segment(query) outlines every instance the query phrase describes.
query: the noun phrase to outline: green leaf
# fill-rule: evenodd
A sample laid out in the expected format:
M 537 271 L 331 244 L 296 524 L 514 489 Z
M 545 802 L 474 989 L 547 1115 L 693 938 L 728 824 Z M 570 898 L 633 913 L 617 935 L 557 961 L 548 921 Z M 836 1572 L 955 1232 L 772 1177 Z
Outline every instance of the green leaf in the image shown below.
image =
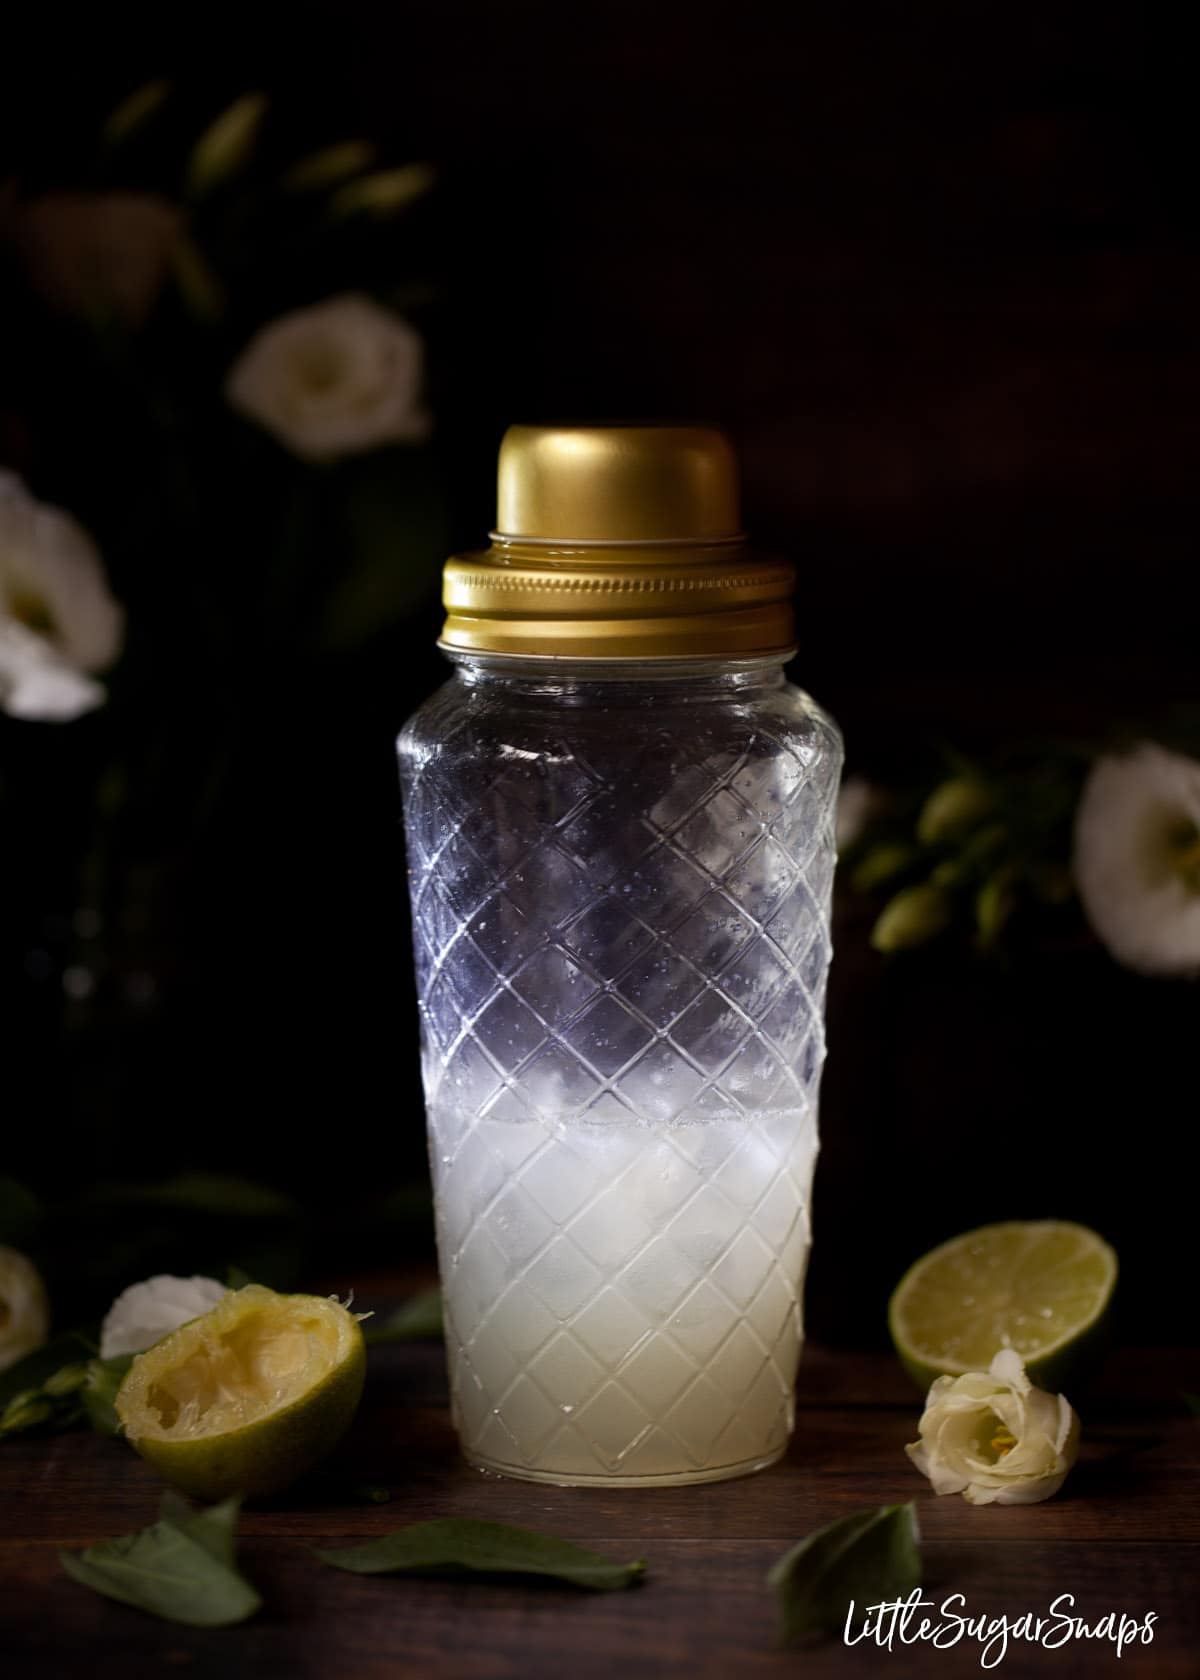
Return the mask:
M 78 1363 L 87 1344 L 81 1335 L 73 1332 L 57 1336 L 40 1348 L 33 1351 L 0 1374 L 0 1407 L 4 1406 L 16 1396 L 30 1390 L 40 1391 L 45 1383 L 65 1366 Z
M 334 1550 L 312 1548 L 318 1557 L 337 1568 L 360 1574 L 405 1574 L 446 1577 L 510 1575 L 548 1577 L 586 1590 L 607 1591 L 626 1589 L 642 1579 L 647 1565 L 641 1560 L 620 1565 L 575 1544 L 534 1531 L 473 1519 L 441 1519 L 414 1525 L 374 1540 Z
M 104 1359 L 95 1358 L 88 1362 L 87 1371 L 82 1393 L 84 1410 L 93 1429 L 103 1434 L 116 1435 L 122 1431 L 115 1407 L 115 1397 L 133 1362 L 133 1354 Z
M 867 1605 L 906 1597 L 921 1581 L 919 1533 L 914 1502 L 885 1506 L 836 1521 L 806 1537 L 779 1559 L 767 1575 L 768 1584 L 776 1591 L 783 1643 L 807 1632 L 842 1632 L 850 1602 Z
M 1193 1417 L 1200 1418 L 1200 1395 L 1189 1393 L 1184 1393 L 1184 1399 L 1186 1404 Z
M 245 1620 L 259 1609 L 262 1599 L 234 1567 L 234 1532 L 239 1502 L 233 1499 L 204 1511 L 192 1512 L 178 1496 L 170 1495 L 164 1500 L 164 1515 L 154 1524 L 133 1534 L 97 1544 L 77 1553 L 62 1551 L 59 1555 L 64 1569 L 73 1579 L 101 1594 L 170 1621 L 201 1627 L 228 1626 Z
M 444 1332 L 441 1293 L 438 1288 L 432 1288 L 411 1298 L 388 1318 L 364 1331 L 364 1339 L 370 1345 L 375 1345 L 426 1339 L 442 1339 Z
M 236 1495 L 208 1508 L 195 1508 L 181 1495 L 173 1490 L 166 1490 L 160 1503 L 160 1521 L 171 1523 L 202 1547 L 219 1563 L 232 1570 L 236 1567 L 236 1528 L 241 1500 Z

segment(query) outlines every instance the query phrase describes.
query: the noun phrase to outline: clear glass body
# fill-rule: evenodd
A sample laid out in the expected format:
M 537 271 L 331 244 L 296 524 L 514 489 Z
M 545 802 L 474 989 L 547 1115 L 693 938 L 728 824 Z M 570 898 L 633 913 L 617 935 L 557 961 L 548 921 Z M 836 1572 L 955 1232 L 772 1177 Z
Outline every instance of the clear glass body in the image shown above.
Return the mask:
M 467 1458 L 486 1469 L 545 1482 L 638 1485 L 715 1480 L 764 1467 L 783 1452 L 792 1429 L 810 1223 L 841 742 L 835 725 L 772 661 L 600 665 L 456 656 L 457 674 L 417 712 L 399 737 L 425 1083 L 454 1417 Z

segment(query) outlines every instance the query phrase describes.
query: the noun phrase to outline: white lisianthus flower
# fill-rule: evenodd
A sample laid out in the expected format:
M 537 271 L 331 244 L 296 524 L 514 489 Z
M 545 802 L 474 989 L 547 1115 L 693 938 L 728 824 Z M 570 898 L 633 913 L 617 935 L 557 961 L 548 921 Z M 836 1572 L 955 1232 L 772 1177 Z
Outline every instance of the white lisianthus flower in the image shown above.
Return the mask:
M 114 662 L 122 644 L 124 615 L 109 589 L 100 554 L 87 532 L 65 511 L 36 501 L 15 474 L 0 471 L 0 709 L 21 718 L 51 721 L 71 719 L 103 703 L 104 690 L 92 677 Z
M 389 443 L 420 441 L 430 432 L 430 418 L 421 405 L 424 344 L 411 325 L 364 295 L 346 294 L 285 316 L 263 328 L 243 352 L 229 375 L 225 391 L 232 406 L 271 432 L 294 453 L 310 461 L 327 461 Z
M 836 815 L 836 841 L 839 852 L 843 852 L 856 843 L 863 833 L 877 802 L 877 791 L 864 777 L 853 776 L 843 781 L 839 791 Z
M 938 1494 L 961 1493 L 973 1504 L 1025 1504 L 1043 1501 L 1058 1491 L 1078 1455 L 1079 1419 L 1063 1395 L 1052 1395 L 1031 1385 L 1019 1354 L 1011 1348 L 996 1353 L 989 1371 L 936 1378 L 929 1391 L 919 1427 L 920 1439 L 904 1449 Z
M 118 1296 L 104 1319 L 101 1331 L 100 1358 L 105 1359 L 145 1351 L 172 1331 L 211 1310 L 227 1293 L 225 1286 L 216 1280 L 200 1276 L 184 1278 L 163 1274 L 130 1286 Z
M 1131 968 L 1150 974 L 1200 974 L 1200 762 L 1145 742 L 1126 756 L 1100 758 L 1088 777 L 1076 816 L 1073 870 L 1083 904 L 1092 928 L 1117 960 Z
M 47 1296 L 39 1273 L 27 1257 L 12 1248 L 0 1246 L 0 1371 L 4 1370 L 44 1344 L 48 1337 L 50 1317 Z

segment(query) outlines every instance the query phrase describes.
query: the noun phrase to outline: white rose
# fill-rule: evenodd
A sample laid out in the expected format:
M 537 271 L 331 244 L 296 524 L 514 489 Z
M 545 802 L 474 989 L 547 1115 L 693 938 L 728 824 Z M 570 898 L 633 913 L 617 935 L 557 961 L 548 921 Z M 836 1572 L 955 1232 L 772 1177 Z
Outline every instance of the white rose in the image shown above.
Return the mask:
M 105 1359 L 145 1351 L 172 1331 L 211 1310 L 226 1294 L 225 1286 L 213 1279 L 199 1276 L 184 1278 L 163 1274 L 130 1286 L 118 1296 L 104 1319 L 101 1331 L 100 1358 Z
M 1076 817 L 1073 870 L 1084 907 L 1094 931 L 1120 962 L 1143 973 L 1200 974 L 1200 762 L 1145 742 L 1126 756 L 1100 758 L 1088 777 Z
M 347 294 L 284 316 L 261 330 L 238 359 L 227 380 L 226 393 L 232 406 L 267 429 L 296 454 L 311 461 L 326 461 L 389 443 L 418 441 L 428 434 L 431 420 L 420 404 L 423 363 L 423 341 L 410 325 L 364 295 Z
M 16 474 L 0 471 L 0 707 L 13 716 L 53 721 L 75 717 L 103 702 L 104 690 L 90 675 L 109 666 L 120 652 L 124 614 L 109 590 L 100 554 L 89 535 L 67 512 L 35 501 Z
M 0 1246 L 0 1371 L 5 1370 L 45 1343 L 49 1330 L 49 1308 L 44 1285 L 35 1267 L 24 1255 L 8 1247 Z
M 919 1426 L 920 1440 L 905 1447 L 906 1452 L 939 1495 L 962 1492 L 971 1504 L 1022 1504 L 1040 1502 L 1057 1492 L 1078 1456 L 1079 1419 L 1063 1395 L 1053 1396 L 1031 1385 L 1018 1352 L 1006 1348 L 995 1355 L 988 1373 L 974 1372 L 956 1377 L 942 1376 L 931 1385 Z

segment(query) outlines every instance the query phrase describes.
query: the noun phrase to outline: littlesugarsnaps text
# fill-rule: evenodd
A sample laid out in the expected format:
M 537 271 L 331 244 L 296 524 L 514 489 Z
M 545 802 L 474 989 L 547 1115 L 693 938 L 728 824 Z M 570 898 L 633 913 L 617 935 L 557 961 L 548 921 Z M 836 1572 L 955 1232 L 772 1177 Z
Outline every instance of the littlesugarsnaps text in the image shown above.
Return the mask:
M 1118 1658 L 1130 1644 L 1152 1644 L 1157 1613 L 1148 1611 L 1136 1616 L 1123 1611 L 1107 1611 L 1092 1619 L 1075 1613 L 1075 1595 L 1066 1592 L 1056 1597 L 1045 1612 L 1025 1612 L 1016 1616 L 969 1613 L 964 1594 L 952 1594 L 939 1603 L 922 1597 L 918 1587 L 905 1598 L 867 1605 L 859 1616 L 855 1600 L 850 1600 L 842 1640 L 847 1647 L 868 1641 L 891 1652 L 899 1646 L 927 1643 L 938 1649 L 948 1649 L 966 1641 L 978 1643 L 981 1668 L 992 1669 L 1003 1661 L 1014 1641 L 1034 1644 L 1050 1651 L 1080 1641 L 1104 1642 L 1112 1646 Z

